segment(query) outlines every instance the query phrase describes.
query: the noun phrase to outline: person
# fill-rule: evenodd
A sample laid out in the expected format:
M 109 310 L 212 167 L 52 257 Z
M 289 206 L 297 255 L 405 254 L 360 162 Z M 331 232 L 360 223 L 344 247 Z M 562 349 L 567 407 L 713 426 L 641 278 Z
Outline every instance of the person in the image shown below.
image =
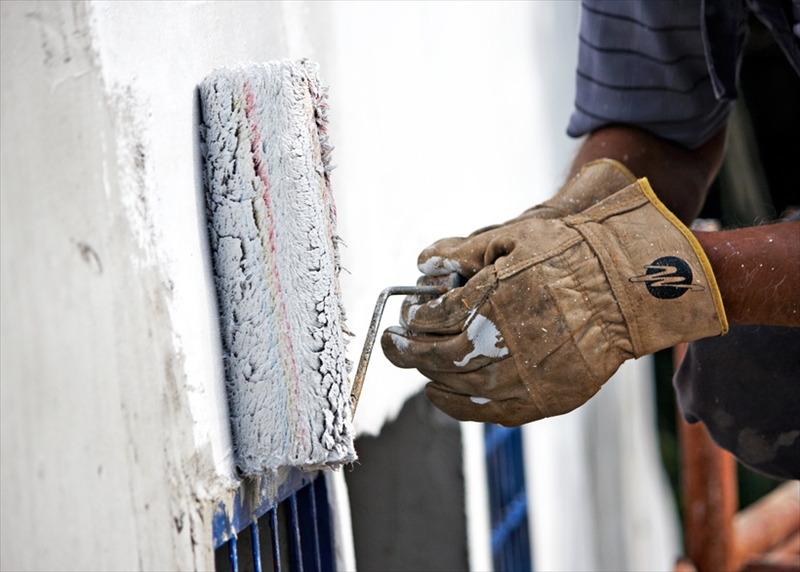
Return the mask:
M 727 122 L 734 101 L 749 9 L 768 25 L 795 69 L 800 74 L 800 0 L 785 3 L 762 0 L 679 0 L 666 2 L 582 0 L 575 108 L 567 130 L 570 136 L 585 137 L 572 163 L 567 184 L 551 199 L 502 224 L 483 228 L 464 238 L 444 238 L 421 252 L 417 265 L 424 274 L 434 276 L 457 272 L 466 282 L 436 299 L 409 297 L 403 303 L 400 326 L 389 327 L 382 336 L 383 352 L 398 367 L 416 368 L 430 380 L 424 392 L 433 404 L 455 418 L 513 426 L 572 411 L 593 396 L 624 361 L 684 342 L 692 342 L 674 381 L 681 409 L 689 422 L 704 421 L 716 442 L 759 471 L 786 478 L 800 478 L 800 252 L 800 220 L 714 232 L 692 232 L 687 228 L 698 215 L 724 155 Z

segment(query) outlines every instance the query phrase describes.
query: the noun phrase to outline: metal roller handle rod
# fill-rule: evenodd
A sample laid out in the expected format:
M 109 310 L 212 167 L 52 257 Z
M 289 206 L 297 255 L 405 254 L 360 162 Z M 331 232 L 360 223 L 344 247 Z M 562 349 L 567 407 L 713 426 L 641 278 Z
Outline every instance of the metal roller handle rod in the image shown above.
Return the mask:
M 393 295 L 440 295 L 448 291 L 449 286 L 444 285 L 440 286 L 394 286 L 384 289 L 379 295 L 365 341 L 351 390 L 352 412 L 353 418 L 355 413 L 363 386 L 368 364 L 376 338 L 385 306 L 389 297 Z

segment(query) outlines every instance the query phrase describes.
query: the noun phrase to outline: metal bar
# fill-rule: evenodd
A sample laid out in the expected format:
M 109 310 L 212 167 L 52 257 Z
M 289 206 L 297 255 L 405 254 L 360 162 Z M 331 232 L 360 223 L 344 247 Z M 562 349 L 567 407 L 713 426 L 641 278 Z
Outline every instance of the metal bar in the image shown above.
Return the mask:
M 502 470 L 500 466 L 500 456 L 501 452 L 498 448 L 486 449 L 486 462 L 490 503 L 490 513 L 492 526 L 500 520 L 503 504 L 501 492 L 501 488 Z M 496 426 L 489 424 L 484 424 L 485 436 L 485 441 L 493 440 Z
M 484 432 L 492 533 L 491 540 L 492 556 L 495 572 L 502 572 L 510 570 L 523 571 L 531 569 L 531 552 L 528 523 L 528 507 L 524 474 L 521 430 L 517 428 L 507 428 L 490 424 L 484 424 Z
M 514 433 L 519 428 L 511 428 L 495 425 L 487 425 L 492 428 L 486 433 L 485 440 L 485 447 L 487 456 L 495 452 L 497 448 L 503 445 L 506 441 L 512 437 Z
M 510 457 L 514 453 L 506 446 L 499 449 L 500 486 L 501 502 L 501 510 L 505 510 L 506 506 L 510 503 L 513 498 L 514 493 L 513 488 L 513 463 Z
M 236 535 L 233 535 L 230 539 L 228 543 L 229 551 L 229 560 L 231 572 L 238 572 L 239 568 L 238 563 L 238 556 Z
M 273 569 L 274 567 L 275 572 L 281 572 L 281 559 L 279 543 L 277 512 L 277 507 L 276 507 L 269 511 L 269 524 L 271 533 L 272 545 Z
M 312 525 L 314 545 L 314 553 L 316 565 L 316 570 L 320 572 L 322 571 L 321 548 L 319 534 L 319 524 L 316 501 L 315 488 L 315 481 L 313 481 L 308 485 L 309 489 L 308 491 L 310 498 L 310 502 L 312 521 Z
M 300 533 L 296 494 L 292 494 L 289 498 L 290 508 L 290 532 L 293 536 L 294 541 L 293 554 L 295 565 L 292 567 L 293 571 L 300 572 L 304 572 L 302 556 L 301 537 Z
M 521 526 L 527 519 L 527 495 L 523 489 L 506 508 L 503 519 L 493 528 L 492 535 L 492 545 L 493 551 L 499 550 L 509 538 L 513 531 Z
M 391 295 L 439 295 L 447 291 L 447 286 L 394 286 L 384 289 L 379 295 L 367 333 L 354 380 L 351 390 L 352 410 L 354 417 L 363 386 L 367 368 L 371 355 L 387 300 Z
M 298 468 L 290 468 L 284 475 L 277 487 L 277 496 L 275 486 L 275 479 L 266 477 L 246 478 L 241 484 L 233 500 L 226 502 L 220 502 L 216 507 L 212 522 L 214 549 L 218 548 L 225 544 L 231 536 L 245 530 L 250 524 L 253 518 L 259 518 L 288 497 L 294 492 L 300 489 L 316 477 L 317 471 L 303 471 Z
M 262 572 L 260 544 L 257 520 L 254 520 L 249 527 L 251 536 L 253 557 L 254 566 L 255 572 Z
M 320 547 L 320 558 L 323 571 L 335 571 L 335 562 L 331 516 L 328 493 L 325 477 L 322 475 L 314 480 L 314 491 L 317 520 L 316 524 Z
M 736 461 L 732 455 L 716 446 L 711 439 L 704 425 L 700 423 L 689 425 L 678 413 L 678 424 L 684 497 L 684 538 L 686 554 L 699 572 L 708 572 L 718 570 L 732 570 L 735 557 L 733 529 L 733 520 L 737 507 Z M 676 370 L 686 350 L 686 344 L 681 344 L 673 349 L 673 356 Z

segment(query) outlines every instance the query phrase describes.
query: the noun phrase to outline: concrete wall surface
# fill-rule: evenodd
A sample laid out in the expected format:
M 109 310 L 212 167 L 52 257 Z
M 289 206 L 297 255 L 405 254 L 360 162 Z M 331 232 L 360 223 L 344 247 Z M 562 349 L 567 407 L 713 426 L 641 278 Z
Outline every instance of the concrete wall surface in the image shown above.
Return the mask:
M 193 437 L 184 358 L 176 342 L 170 310 L 175 287 L 158 256 L 152 218 L 153 153 L 131 98 L 123 91 L 112 95 L 104 84 L 92 29 L 90 7 L 83 2 L 1 3 L 2 14 L 2 223 L 2 538 L 1 568 L 11 570 L 34 569 L 115 570 L 208 568 L 211 554 L 200 486 L 204 476 L 215 473 L 210 450 L 197 450 Z
M 213 569 L 210 516 L 218 499 L 234 485 L 222 375 L 220 346 L 206 235 L 197 136 L 199 118 L 196 85 L 215 67 L 247 60 L 260 61 L 292 55 L 288 38 L 300 39 L 314 18 L 297 19 L 299 6 L 267 3 L 2 2 L 2 418 L 2 568 L 56 570 Z
M 198 138 L 199 109 L 196 87 L 212 69 L 248 61 L 307 57 L 320 63 L 322 80 L 330 87 L 333 187 L 344 244 L 342 290 L 355 338 L 347 351 L 355 362 L 378 294 L 386 286 L 414 282 L 416 253 L 435 240 L 506 220 L 551 195 L 560 184 L 576 144 L 563 134 L 571 108 L 578 4 L 570 2 L 388 2 L 88 1 L 0 2 L 0 408 L 0 567 L 4 570 L 212 569 L 211 514 L 217 502 L 235 488 L 215 300 L 206 233 Z M 534 555 L 538 569 L 573 569 L 642 562 L 653 543 L 663 546 L 665 535 L 656 525 L 630 532 L 620 523 L 611 541 L 597 530 L 623 501 L 639 516 L 641 500 L 659 488 L 657 461 L 646 455 L 615 455 L 599 461 L 590 442 L 598 426 L 606 427 L 603 446 L 618 452 L 632 433 L 650 439 L 649 419 L 629 413 L 649 404 L 646 392 L 621 386 L 595 406 L 620 419 L 611 427 L 590 411 L 528 428 Z M 355 422 L 361 435 L 376 435 L 425 381 L 417 372 L 396 370 L 376 351 Z M 572 545 L 578 523 L 585 532 L 586 550 L 577 556 Z M 625 556 L 634 537 L 645 556 Z M 395 321 L 399 300 L 386 309 L 387 322 Z M 641 477 L 611 488 L 626 473 Z M 670 523 L 666 508 L 654 517 Z

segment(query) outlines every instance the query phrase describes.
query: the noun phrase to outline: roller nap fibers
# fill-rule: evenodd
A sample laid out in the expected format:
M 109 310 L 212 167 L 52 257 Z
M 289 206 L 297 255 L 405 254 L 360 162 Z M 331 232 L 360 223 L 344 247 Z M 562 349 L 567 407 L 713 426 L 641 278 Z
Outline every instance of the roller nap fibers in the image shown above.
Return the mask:
M 331 195 L 326 90 L 320 85 L 317 65 L 304 60 L 296 62 L 286 60 L 213 71 L 200 86 L 202 117 L 201 134 L 210 236 L 219 309 L 236 466 L 244 477 L 287 466 L 310 468 L 341 465 L 356 460 L 344 349 L 346 333 L 338 280 L 340 270 L 334 201 Z

